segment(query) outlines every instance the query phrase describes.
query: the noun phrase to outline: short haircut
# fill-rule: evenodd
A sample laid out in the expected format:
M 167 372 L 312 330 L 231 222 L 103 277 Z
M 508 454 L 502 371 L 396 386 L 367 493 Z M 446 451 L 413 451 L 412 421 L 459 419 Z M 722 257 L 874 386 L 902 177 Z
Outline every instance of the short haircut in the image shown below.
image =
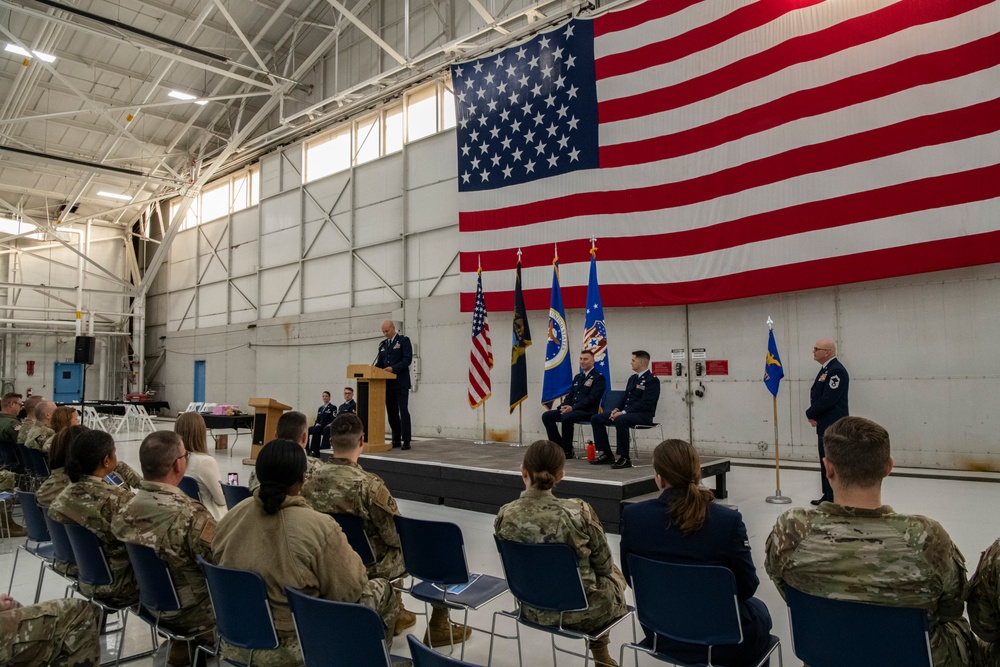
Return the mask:
M 45 400 L 44 396 L 38 395 L 34 395 L 27 398 L 23 407 L 26 411 L 27 415 L 35 419 L 34 414 L 37 405 Z
M 0 406 L 5 409 L 16 402 L 19 402 L 22 397 L 21 394 L 14 392 L 9 392 L 4 394 L 0 400 Z
M 649 363 L 650 359 L 650 353 L 644 350 L 637 350 L 632 352 L 632 355 L 639 359 L 642 359 Z
M 55 408 L 55 404 L 49 401 L 44 400 L 38 402 L 34 410 L 34 416 L 36 420 L 41 421 L 45 419 L 47 414 L 51 417 L 50 409 L 53 412 Z
M 358 437 L 364 433 L 364 427 L 359 417 L 351 413 L 347 413 L 337 417 L 329 426 L 330 432 L 330 440 L 332 448 L 335 452 L 345 453 L 352 451 L 357 447 L 358 441 Z
M 328 390 L 324 390 L 322 393 L 323 395 L 332 396 L 331 392 Z
M 176 419 L 174 426 L 174 430 L 182 439 L 187 451 L 205 454 L 208 453 L 207 445 L 206 426 L 203 417 L 197 412 L 185 412 Z
M 581 350 L 580 354 L 587 354 L 591 356 L 592 357 L 596 356 L 595 355 L 593 351 L 589 349 L 583 349 L 585 350 Z
M 308 428 L 308 421 L 306 416 L 302 412 L 294 411 L 290 411 L 281 415 L 276 426 L 275 439 L 279 439 L 290 440 L 297 443 L 301 441 Z
M 139 454 L 140 464 L 144 479 L 151 481 L 163 480 L 169 473 L 174 463 L 181 455 L 181 450 L 183 443 L 181 436 L 173 431 L 162 430 L 153 432 L 146 436 L 140 445 Z
M 344 391 L 349 391 L 353 393 L 354 393 L 354 389 L 351 387 L 346 387 L 345 386 Z
M 837 474 L 843 486 L 869 488 L 880 485 L 889 468 L 890 454 L 890 444 L 888 432 L 880 425 L 863 417 L 848 416 L 840 419 L 824 431 L 823 438 L 825 456 L 836 468 Z

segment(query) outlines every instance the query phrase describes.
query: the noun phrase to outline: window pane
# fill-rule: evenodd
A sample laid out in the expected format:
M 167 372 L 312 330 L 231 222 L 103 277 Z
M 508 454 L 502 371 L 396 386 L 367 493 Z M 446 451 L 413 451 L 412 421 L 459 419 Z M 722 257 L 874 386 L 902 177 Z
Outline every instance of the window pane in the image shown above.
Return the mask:
M 407 97 L 407 141 L 410 142 L 437 132 L 437 91 L 436 86 L 432 86 Z
M 403 111 L 402 106 L 398 106 L 386 111 L 385 118 L 385 153 L 387 154 L 401 150 L 403 145 Z
M 441 129 L 444 130 L 452 128 L 456 126 L 456 118 L 455 99 L 450 82 L 442 86 L 443 91 L 442 98 L 442 124 Z
M 232 186 L 232 190 L 231 209 L 233 212 L 245 209 L 248 205 L 248 176 L 246 174 L 234 178 Z
M 378 115 L 359 121 L 356 126 L 355 143 L 356 149 L 355 164 L 361 164 L 378 158 L 380 153 L 380 117 Z
M 351 154 L 350 150 L 351 136 L 349 131 L 343 131 L 337 134 L 316 142 L 307 146 L 306 155 L 306 181 L 312 181 L 327 175 L 349 168 L 351 163 Z
M 250 206 L 255 206 L 259 205 L 260 199 L 260 175 L 259 168 L 254 168 L 250 173 Z
M 227 215 L 229 211 L 229 195 L 230 189 L 228 180 L 222 184 L 203 191 L 201 197 L 201 221 L 213 220 Z
M 181 222 L 180 231 L 192 228 L 198 224 L 198 199 L 191 197 L 190 204 L 185 219 Z M 174 224 L 177 210 L 184 199 L 178 198 L 171 202 L 170 209 L 170 218 L 171 224 Z

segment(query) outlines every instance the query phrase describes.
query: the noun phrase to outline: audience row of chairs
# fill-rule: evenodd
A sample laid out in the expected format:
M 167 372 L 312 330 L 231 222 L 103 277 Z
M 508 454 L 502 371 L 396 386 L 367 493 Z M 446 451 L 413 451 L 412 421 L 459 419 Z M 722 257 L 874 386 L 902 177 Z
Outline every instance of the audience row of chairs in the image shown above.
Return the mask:
M 25 476 L 31 488 L 36 488 L 40 482 L 49 476 L 50 470 L 46 456 L 42 451 L 30 448 L 22 444 L 7 442 L 0 442 L 0 463 L 4 464 L 3 468 Z

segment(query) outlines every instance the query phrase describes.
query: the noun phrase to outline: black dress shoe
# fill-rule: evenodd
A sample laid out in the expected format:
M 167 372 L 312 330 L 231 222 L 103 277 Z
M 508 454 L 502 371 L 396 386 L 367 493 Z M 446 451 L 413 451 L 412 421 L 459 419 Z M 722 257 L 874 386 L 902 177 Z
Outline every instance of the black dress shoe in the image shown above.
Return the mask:
M 596 458 L 588 463 L 594 465 L 610 465 L 614 463 L 614 457 L 607 454 L 602 452 L 603 453 L 598 454 Z
M 401 444 L 398 442 L 392 442 L 392 448 L 401 448 Z
M 575 458 L 575 454 L 573 450 L 568 450 L 570 451 L 564 452 L 564 453 L 567 460 Z
M 410 450 L 411 448 L 410 443 L 408 442 L 402 443 L 401 450 Z
M 619 469 L 632 468 L 633 466 L 630 458 L 624 456 L 619 458 L 616 462 L 611 465 L 612 469 Z

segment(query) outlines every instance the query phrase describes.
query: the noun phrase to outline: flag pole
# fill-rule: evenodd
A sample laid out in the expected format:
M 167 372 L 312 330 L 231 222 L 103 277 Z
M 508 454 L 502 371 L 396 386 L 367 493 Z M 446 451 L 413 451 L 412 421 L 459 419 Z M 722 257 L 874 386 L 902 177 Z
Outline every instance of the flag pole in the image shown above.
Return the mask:
M 792 502 L 791 498 L 782 495 L 780 483 L 779 435 L 778 426 L 777 400 L 775 394 L 772 398 L 773 402 L 774 435 L 775 441 L 775 460 L 776 490 L 775 495 L 766 497 L 766 502 L 772 504 L 788 504 Z M 767 322 L 770 331 L 773 325 L 773 321 L 769 316 Z
M 484 400 L 482 404 L 483 414 L 483 435 L 482 437 L 483 443 L 487 443 L 486 436 L 487 432 L 486 415 L 486 400 Z

